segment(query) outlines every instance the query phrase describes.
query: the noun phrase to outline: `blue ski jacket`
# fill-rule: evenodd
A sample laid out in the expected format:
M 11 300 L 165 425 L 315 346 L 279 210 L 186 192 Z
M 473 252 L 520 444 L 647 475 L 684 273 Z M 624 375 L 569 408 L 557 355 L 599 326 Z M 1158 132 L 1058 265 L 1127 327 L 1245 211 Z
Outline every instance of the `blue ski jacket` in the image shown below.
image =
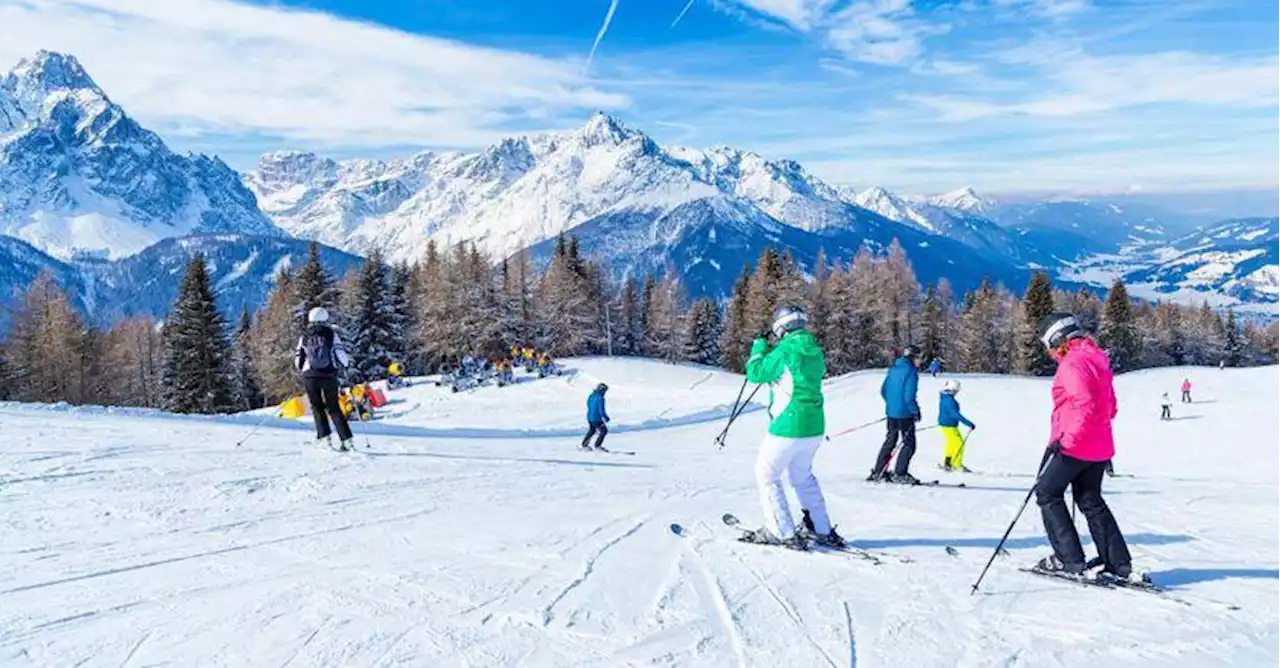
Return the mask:
M 607 422 L 610 420 L 606 410 L 604 392 L 595 389 L 589 396 L 587 400 L 587 422 L 593 424 Z
M 938 417 L 938 425 L 944 427 L 957 427 L 961 422 L 972 429 L 976 426 L 961 414 L 958 400 L 951 394 L 942 393 L 940 399 Z
M 881 395 L 885 402 L 886 417 L 896 419 L 917 418 L 921 413 L 917 400 L 918 371 L 908 358 L 900 356 L 888 370 L 881 388 Z

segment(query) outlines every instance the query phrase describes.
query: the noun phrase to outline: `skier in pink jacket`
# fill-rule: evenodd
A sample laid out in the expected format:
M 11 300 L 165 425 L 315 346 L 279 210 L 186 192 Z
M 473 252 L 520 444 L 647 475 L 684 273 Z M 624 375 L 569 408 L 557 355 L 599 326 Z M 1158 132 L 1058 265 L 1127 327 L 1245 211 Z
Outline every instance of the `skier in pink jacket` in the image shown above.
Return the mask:
M 1074 501 L 1085 516 L 1104 571 L 1115 577 L 1127 579 L 1131 576 L 1131 559 L 1123 536 L 1101 493 L 1103 476 L 1115 452 L 1112 425 L 1117 409 L 1109 358 L 1084 331 L 1073 315 L 1058 313 L 1046 317 L 1041 324 L 1041 340 L 1058 364 L 1052 387 L 1053 406 L 1050 445 L 1036 487 L 1036 496 L 1053 553 L 1039 562 L 1036 568 L 1082 575 L 1086 569 L 1086 561 L 1079 537 L 1064 498 L 1066 487 L 1071 486 Z

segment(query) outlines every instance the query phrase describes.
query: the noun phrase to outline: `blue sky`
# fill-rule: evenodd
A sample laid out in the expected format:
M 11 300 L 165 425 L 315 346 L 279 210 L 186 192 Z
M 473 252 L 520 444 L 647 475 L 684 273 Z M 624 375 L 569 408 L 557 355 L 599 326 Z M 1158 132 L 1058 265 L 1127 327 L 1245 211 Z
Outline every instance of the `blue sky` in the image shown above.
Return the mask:
M 827 180 L 859 186 L 878 184 L 905 192 L 935 192 L 969 184 L 990 193 L 1166 192 L 1275 189 L 1280 173 L 1276 3 L 1234 0 L 989 0 L 468 0 L 315 0 L 257 3 L 222 0 L 0 0 L 1 63 L 44 48 L 74 53 L 113 98 L 178 149 L 214 152 L 244 169 L 266 149 L 305 148 L 340 157 L 402 155 L 422 148 L 473 150 L 506 135 L 571 128 L 602 108 L 664 142 L 698 147 L 726 144 L 799 161 Z

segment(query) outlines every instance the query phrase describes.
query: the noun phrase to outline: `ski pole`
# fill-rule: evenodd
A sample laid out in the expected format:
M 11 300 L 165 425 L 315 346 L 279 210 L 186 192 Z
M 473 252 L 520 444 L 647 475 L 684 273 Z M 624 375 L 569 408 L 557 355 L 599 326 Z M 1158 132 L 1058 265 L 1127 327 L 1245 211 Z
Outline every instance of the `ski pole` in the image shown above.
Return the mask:
M 963 454 L 969 440 L 972 436 L 974 429 L 970 427 L 970 429 L 963 439 L 962 444 L 958 450 L 956 455 L 954 458 L 955 461 L 963 461 Z
M 267 415 L 253 427 L 249 433 L 245 435 L 242 439 L 235 444 L 236 447 L 240 447 L 244 443 L 260 429 L 270 418 L 279 417 L 283 411 L 278 410 L 274 413 Z
M 715 442 L 719 442 L 723 440 L 734 418 L 735 418 L 748 382 L 745 376 L 743 382 L 731 408 L 729 419 L 721 433 L 716 437 Z
M 762 385 L 757 385 L 743 402 L 739 405 L 736 411 L 731 414 L 729 420 L 721 434 L 717 438 L 716 442 L 718 443 L 720 449 L 723 449 L 726 443 L 725 440 L 731 426 L 751 402 Z
M 877 419 L 842 431 L 835 434 L 826 436 L 826 440 L 828 441 L 867 427 L 883 422 L 888 418 L 882 417 Z
M 977 580 L 972 586 L 971 595 L 975 594 L 989 569 L 996 557 L 1000 552 L 1017 522 L 1020 518 L 1038 486 L 1038 482 L 1056 453 L 1056 449 L 1050 448 L 1047 453 L 1033 483 L 1015 516 L 1003 535 Z

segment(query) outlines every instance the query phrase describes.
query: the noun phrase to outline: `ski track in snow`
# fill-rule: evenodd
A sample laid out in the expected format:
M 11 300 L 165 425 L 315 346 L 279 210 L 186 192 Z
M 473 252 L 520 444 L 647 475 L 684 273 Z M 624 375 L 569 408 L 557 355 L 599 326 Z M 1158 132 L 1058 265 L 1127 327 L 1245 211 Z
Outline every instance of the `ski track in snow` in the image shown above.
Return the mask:
M 374 449 L 348 455 L 314 449 L 301 425 L 269 424 L 240 447 L 234 447 L 261 415 L 215 419 L 169 417 L 155 412 L 4 404 L 6 438 L 0 458 L 0 666 L 270 665 L 275 666 L 1019 666 L 1168 666 L 1275 665 L 1280 661 L 1276 555 L 1280 551 L 1274 431 L 1277 370 L 1170 369 L 1120 376 L 1117 471 L 1104 485 L 1137 563 L 1170 589 L 1171 598 L 1064 585 L 1015 571 L 1046 552 L 1035 505 L 1029 506 L 975 597 L 968 590 L 1030 484 L 1047 426 L 1048 380 L 965 376 L 963 407 L 984 429 L 965 456 L 976 470 L 966 489 L 872 487 L 861 481 L 884 432 L 870 427 L 823 445 L 816 468 L 834 517 L 853 544 L 914 559 L 875 566 L 832 554 L 802 555 L 740 544 L 716 535 L 720 514 L 734 511 L 748 527 L 761 522 L 754 477 L 755 443 L 768 422 L 761 412 L 742 415 L 723 451 L 712 443 L 742 378 L 702 368 L 587 358 L 572 375 L 454 396 L 430 386 L 391 393 L 414 411 L 390 411 L 368 431 Z M 609 411 L 617 422 L 637 428 L 609 435 L 609 443 L 638 453 L 624 461 L 575 451 L 585 390 L 602 380 L 610 383 Z M 833 379 L 827 390 L 833 432 L 879 416 L 879 371 Z M 1197 420 L 1158 423 L 1158 397 L 1189 374 L 1206 401 L 1174 409 Z M 932 473 L 941 448 L 936 432 L 923 432 L 913 469 Z M 930 420 L 941 378 L 921 380 L 921 402 Z M 666 530 L 673 520 L 698 529 L 682 539 Z M 523 429 L 565 433 L 565 437 L 515 438 Z

